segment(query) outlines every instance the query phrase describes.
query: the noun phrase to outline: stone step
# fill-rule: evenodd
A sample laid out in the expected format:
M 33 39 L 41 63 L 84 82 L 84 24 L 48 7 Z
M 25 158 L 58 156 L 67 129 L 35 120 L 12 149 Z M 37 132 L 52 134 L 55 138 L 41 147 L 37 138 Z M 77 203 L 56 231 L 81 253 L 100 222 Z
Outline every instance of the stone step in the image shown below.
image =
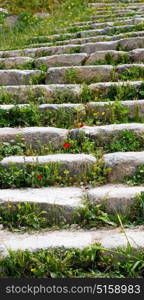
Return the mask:
M 128 53 L 128 55 L 126 51 L 109 50 L 107 50 L 103 51 L 105 50 L 102 51 L 97 51 L 91 54 L 90 55 L 88 59 L 86 60 L 85 64 L 88 65 L 93 64 L 98 61 L 105 61 L 107 56 L 107 55 L 111 55 L 111 56 L 113 59 L 114 60 L 118 59 L 120 56 L 127 55 L 129 56 L 131 52 Z
M 114 124 L 110 125 L 94 126 L 85 126 L 79 129 L 72 129 L 71 132 L 71 137 L 74 138 L 72 137 L 76 138 L 78 134 L 82 132 L 88 137 L 95 141 L 97 145 L 101 146 L 105 146 L 109 143 L 113 143 L 115 139 L 119 137 L 121 133 L 127 130 L 128 131 L 130 131 L 137 135 L 139 137 L 144 135 L 144 124 L 136 123 L 128 123 L 124 124 Z
M 103 204 L 107 212 L 114 215 L 117 213 L 124 215 L 130 214 L 132 205 L 136 200 L 138 195 L 139 196 L 143 191 L 144 193 L 144 187 L 142 186 L 130 186 L 119 184 L 108 184 L 99 187 L 93 188 L 87 191 L 87 197 L 88 201 L 89 201 L 95 205 L 99 204 Z
M 70 66 L 77 66 L 86 64 L 87 65 L 95 63 L 95 62 L 100 60 L 104 61 L 106 59 L 106 55 L 110 54 L 114 60 L 118 59 L 121 55 L 126 55 L 134 62 L 139 62 L 143 60 L 144 58 L 144 49 L 136 49 L 128 52 L 124 51 L 110 50 L 101 51 L 97 51 L 89 55 L 85 53 L 69 54 L 63 54 L 48 56 L 42 57 L 35 59 L 34 59 L 27 57 L 21 57 L 1 58 L 0 61 L 0 68 L 5 69 L 10 69 L 12 68 L 21 66 L 30 62 L 38 68 L 42 65 L 46 65 L 48 67 Z M 82 41 L 89 41 L 89 37 L 88 39 L 82 39 Z
M 80 46 L 80 52 L 86 53 L 90 54 L 96 52 L 96 51 L 113 50 L 117 50 L 118 47 L 122 47 L 127 49 L 128 50 L 132 50 L 138 48 L 143 48 L 144 38 L 142 37 L 134 37 L 132 38 L 122 39 L 114 41 L 100 42 L 92 43 L 88 43 L 81 45 Z
M 135 37 L 139 36 L 140 37 L 144 35 L 144 31 L 143 30 L 141 31 L 129 31 L 125 33 L 121 33 L 114 35 L 108 35 L 104 34 L 96 35 L 94 31 L 90 31 L 84 32 L 86 33 L 80 32 L 81 33 L 77 36 L 83 36 L 83 35 L 85 36 L 81 38 L 77 37 L 73 39 L 73 38 L 68 40 L 56 41 L 56 45 L 60 45 L 77 44 L 82 44 L 94 42 L 109 41 L 114 41 L 119 40 L 126 37 Z M 46 43 L 42 43 L 32 44 L 28 46 L 30 47 L 37 47 L 41 48 L 43 47 L 47 47 L 49 43 L 45 42 Z
M 57 44 L 55 45 L 69 45 L 67 44 L 79 45 L 87 43 L 95 42 L 110 41 L 114 41 L 119 40 L 119 39 L 124 37 L 125 39 L 125 34 L 120 34 L 111 36 L 107 35 L 100 35 L 88 37 L 82 38 L 78 38 L 67 40 L 54 42 Z M 139 33 L 139 36 L 143 36 L 144 31 L 140 31 L 138 32 L 129 32 L 127 33 L 127 37 L 136 37 Z M 39 44 L 32 44 L 28 46 L 31 47 L 37 47 L 41 48 L 43 47 L 47 47 L 47 43 L 41 43 Z
M 4 189 L 0 190 L 0 206 L 4 208 L 5 207 L 10 204 L 14 205 L 22 204 L 23 202 L 37 205 L 38 209 L 46 212 L 45 216 L 49 218 L 57 218 L 57 223 L 60 219 L 66 219 L 67 223 L 72 222 L 72 218 L 74 210 L 79 207 L 83 207 L 84 198 L 86 197 L 86 193 L 83 189 L 75 187 L 66 187 L 62 188 L 54 187 L 49 187 L 47 188 L 36 188 L 14 189 L 8 190 L 10 189 Z
M 66 218 L 68 223 L 72 220 L 72 216 L 76 208 L 83 207 L 85 206 L 85 201 L 86 201 L 94 205 L 104 205 L 105 211 L 111 214 L 126 214 L 130 213 L 132 205 L 136 200 L 139 195 L 144 191 L 144 187 L 140 186 L 130 186 L 119 184 L 114 185 L 112 184 L 109 184 L 98 187 L 89 189 L 74 187 L 49 187 L 37 188 L 5 189 L 0 189 L 0 206 L 4 208 L 9 204 L 16 205 L 26 202 L 24 203 L 36 204 L 40 210 L 44 210 L 48 215 L 48 217 L 53 210 L 53 215 L 61 216 Z
M 79 66 L 67 67 L 61 67 L 49 68 L 46 76 L 46 80 L 45 82 L 46 84 L 55 83 L 60 83 L 58 84 L 67 83 L 80 83 L 85 82 L 89 83 L 94 82 L 108 81 L 111 80 L 112 76 L 113 68 L 114 67 L 106 65 L 102 65 L 100 66 L 83 66 L 77 67 Z
M 115 8 L 116 7 L 117 9 L 118 3 L 113 2 L 109 3 L 104 3 L 106 2 L 102 3 L 101 2 L 99 3 L 89 3 L 88 6 L 91 7 L 99 8 L 104 7 L 108 7 L 113 8 L 113 7 Z M 138 2 L 134 2 L 133 5 L 129 5 L 129 3 L 127 7 L 125 2 L 123 5 L 123 7 L 124 9 L 128 7 L 130 8 L 133 7 L 135 8 L 143 6 L 143 3 Z M 120 7 L 122 7 L 122 3 L 120 3 Z
M 111 19 L 113 20 L 118 19 L 116 20 L 121 20 L 130 18 L 131 17 L 126 15 L 131 14 L 133 15 L 134 13 L 134 16 L 138 15 L 138 16 L 140 15 L 141 17 L 142 12 L 140 10 L 136 11 L 131 10 L 127 9 L 129 10 L 124 10 L 122 11 L 118 10 L 112 11 L 108 11 L 103 14 L 102 13 L 100 14 L 96 14 L 90 17 L 90 20 L 94 21 L 105 20 L 111 20 Z
M 135 19 L 131 18 L 132 19 L 128 18 L 130 19 L 123 21 L 121 26 L 116 26 L 117 24 L 117 22 L 110 22 L 91 24 L 90 28 L 85 29 L 85 26 L 79 26 L 76 33 L 76 37 L 82 37 L 82 38 L 90 36 L 92 37 L 93 36 L 104 34 L 108 34 L 112 35 L 113 29 L 114 28 L 115 30 L 119 28 L 120 28 L 122 32 L 124 30 L 126 34 L 127 32 L 128 31 L 131 31 L 128 29 L 132 29 L 131 32 L 137 26 L 135 25 L 142 22 L 142 20 L 138 18 Z M 104 24 L 102 25 L 97 25 L 99 24 Z M 128 30 L 126 32 L 126 29 Z M 125 23 L 127 24 L 122 24 Z
M 79 65 L 83 65 L 85 61 L 88 57 L 89 56 L 85 53 L 80 53 L 76 54 L 65 54 L 49 56 L 39 58 L 34 61 L 36 67 L 39 67 L 44 64 L 45 65 L 48 67 L 68 66 Z
M 68 112 L 77 111 L 86 113 L 85 112 L 85 105 L 84 105 L 80 103 L 72 104 L 74 103 L 64 103 L 62 104 L 42 104 L 37 106 L 38 109 L 42 112 L 44 112 L 48 110 L 51 111 L 56 111 L 60 109 L 61 109 L 67 113 Z M 30 107 L 30 104 L 19 104 L 17 105 L 11 104 L 7 105 L 0 105 L 0 110 L 4 110 L 8 111 L 16 107 L 20 109 L 20 108 L 29 107 Z M 141 102 L 141 100 L 137 103 Z
M 84 25 L 81 25 L 77 27 L 76 26 L 77 32 L 79 31 L 82 31 L 94 29 L 98 29 L 102 30 L 100 29 L 105 28 L 109 26 L 116 26 L 117 24 L 117 22 L 110 22 L 106 21 L 108 22 L 101 22 L 89 24 L 88 26 Z M 126 19 L 118 22 L 120 27 L 121 24 L 123 26 L 127 24 L 128 24 L 128 26 L 133 24 L 135 19 L 133 18 L 128 18 L 130 19 Z M 69 31 L 70 30 L 74 27 L 69 27 Z M 140 21 L 141 23 L 141 18 Z
M 108 182 L 114 183 L 115 182 L 119 182 L 123 180 L 124 180 L 125 176 L 132 176 L 136 172 L 137 168 L 143 165 L 144 165 L 144 152 L 117 152 L 115 153 L 105 154 L 104 157 L 105 166 L 111 169 L 111 170 L 108 175 Z
M 48 110 L 52 112 L 53 111 L 64 110 L 62 111 L 66 113 L 69 112 L 76 112 L 76 111 L 80 112 L 84 112 L 85 114 L 86 110 L 85 105 L 84 105 L 80 103 L 72 104 L 74 103 L 65 103 L 61 104 L 42 104 L 37 106 L 37 107 L 40 111 L 44 113 L 44 112 L 48 111 Z M 0 105 L 0 110 L 3 110 L 8 111 L 16 107 L 20 109 L 26 107 L 30 107 L 30 104 L 19 104 L 17 105 L 12 104 L 8 105 Z M 140 101 L 141 103 L 141 99 L 138 103 L 138 106 Z M 93 106 L 93 103 L 92 104 Z
M 40 98 L 40 102 L 45 103 L 57 103 L 58 101 L 56 97 L 61 96 L 64 102 L 64 99 L 67 99 L 67 102 L 71 102 L 72 97 L 74 98 L 76 102 L 74 103 L 77 103 L 81 95 L 82 89 L 81 85 L 75 84 L 66 85 L 62 84 L 63 85 L 56 84 L 52 84 L 54 85 L 30 85 L 10 86 L 2 86 L 0 89 L 0 100 L 2 104 L 7 103 L 7 98 L 9 99 L 9 103 L 12 103 L 12 100 L 17 103 L 36 103 L 38 102 Z
M 33 59 L 29 57 L 13 57 L 9 58 L 0 58 L 0 69 L 10 69 L 15 67 L 22 66 L 25 64 L 33 62 Z
M 128 49 L 126 50 L 131 50 L 144 47 L 144 37 L 134 37 L 130 38 L 126 38 L 114 41 L 103 42 L 89 43 L 78 45 L 71 45 L 73 44 L 57 46 L 49 47 L 32 48 L 21 50 L 0 51 L 0 57 L 3 58 L 8 56 L 9 57 L 26 56 L 24 55 L 31 57 L 48 56 L 58 54 L 70 54 L 67 52 L 73 51 L 73 53 L 86 53 L 90 54 L 96 51 L 113 50 L 117 50 L 118 47 L 122 47 Z
M 105 61 L 108 54 L 110 54 L 114 60 L 117 60 L 120 56 L 127 55 L 129 59 L 133 62 L 142 62 L 144 58 L 144 50 L 143 48 L 141 49 L 135 49 L 128 52 L 124 51 L 110 50 L 101 51 L 97 51 L 91 54 L 90 55 L 88 59 L 87 59 L 85 63 L 86 65 L 93 64 L 97 61 Z
M 80 177 L 84 174 L 93 166 L 96 161 L 96 159 L 94 156 L 85 154 L 51 154 L 53 155 L 39 156 L 12 156 L 4 158 L 0 161 L 0 165 L 4 168 L 8 169 L 11 168 L 11 164 L 13 164 L 16 166 L 20 168 L 24 166 L 29 164 L 43 166 L 49 164 L 53 165 L 58 164 L 59 166 L 59 170 L 60 174 L 65 174 L 63 173 L 65 170 L 69 172 L 69 176 L 74 177 L 74 178 L 80 176 Z
M 135 62 L 140 62 L 144 60 L 144 48 L 142 49 L 135 49 L 130 52 L 130 58 Z
M 80 32 L 71 33 L 55 34 L 47 36 L 42 36 L 32 37 L 30 40 L 30 44 L 31 42 L 35 43 L 37 42 L 42 43 L 47 42 L 47 44 L 54 41 L 61 41 L 61 43 L 63 39 L 61 38 L 68 39 L 77 38 L 81 36 L 81 33 L 84 31 L 78 31 Z M 128 21 L 132 22 L 130 21 L 134 20 L 134 17 L 130 18 L 131 17 L 117 17 L 116 15 L 116 21 L 118 20 L 122 21 L 121 20 L 125 21 L 125 19 L 128 24 L 129 25 L 121 25 L 120 27 L 127 26 L 133 26 L 135 25 L 130 25 Z M 93 21 L 85 21 L 77 23 L 73 23 L 73 27 L 75 26 L 77 27 L 83 25 L 90 25 L 95 23 L 95 20 L 91 20 Z M 106 17 L 105 15 L 99 15 L 101 16 L 96 16 L 96 19 L 101 20 L 103 17 L 103 19 L 108 18 L 110 19 L 111 18 L 110 16 Z M 141 18 L 142 16 L 143 15 L 136 14 L 135 18 L 136 17 Z M 99 33 L 101 31 L 103 32 L 104 29 L 98 29 L 97 32 Z M 100 21 L 96 23 L 101 23 L 101 21 Z
M 77 26 L 75 27 L 79 26 L 87 24 L 87 25 L 95 23 L 97 20 L 97 23 L 102 21 L 100 20 L 103 19 L 107 19 L 107 17 L 110 21 L 111 17 L 112 17 L 116 19 L 117 20 L 121 20 L 119 21 L 124 20 L 131 19 L 130 16 L 124 16 L 122 15 L 129 14 L 127 13 L 132 11 L 128 11 L 128 12 L 125 10 L 121 13 L 121 16 L 117 16 L 116 10 L 115 12 L 114 10 L 114 14 L 110 12 L 109 11 L 109 15 L 105 15 L 105 14 L 103 15 L 99 14 L 101 15 L 92 16 L 91 20 L 89 21 L 84 21 L 73 23 L 73 26 Z M 133 18 L 137 16 L 140 17 L 141 17 L 143 16 L 138 13 L 140 12 L 134 12 L 136 14 L 133 17 Z M 34 38 L 35 40 L 35 37 Z
M 18 137 L 22 138 L 26 143 L 28 146 L 34 148 L 32 149 L 37 149 L 41 147 L 43 145 L 47 145 L 50 143 L 55 149 L 59 149 L 59 147 L 63 145 L 68 136 L 68 130 L 64 129 L 57 128 L 51 127 L 38 127 L 12 128 L 8 128 L 4 127 L 6 128 L 1 128 L 0 133 L 0 142 L 8 142 L 12 143 L 17 140 Z
M 33 57 L 38 57 L 51 55 L 60 54 L 69 53 L 70 51 L 77 52 L 77 46 L 75 45 L 73 45 L 69 44 L 71 45 L 55 46 L 49 47 L 33 48 L 29 48 L 21 50 L 16 50 L 0 51 L 0 56 L 1 58 L 10 57 L 24 56 Z
M 95 82 L 111 81 L 121 79 L 121 74 L 122 74 L 128 71 L 133 70 L 136 68 L 140 71 L 144 71 L 144 64 L 123 64 L 116 67 L 114 67 L 110 65 L 105 65 L 87 66 L 83 66 L 63 67 L 57 67 L 49 68 L 46 77 L 46 84 L 55 83 L 60 83 L 58 84 L 67 83 L 81 83 L 85 82 L 89 84 Z
M 14 70 L 0 70 L 0 86 L 16 85 L 20 85 L 31 84 L 33 83 L 34 79 L 39 77 L 39 79 L 42 72 L 38 70 L 18 70 L 12 69 Z
M 2 256 L 8 256 L 8 249 L 15 251 L 22 250 L 22 251 L 26 250 L 33 251 L 45 250 L 51 248 L 75 248 L 82 249 L 86 247 L 90 246 L 96 243 L 100 243 L 102 247 L 110 250 L 116 250 L 119 246 L 124 248 L 128 246 L 128 240 L 130 245 L 134 248 L 144 248 L 144 232 L 142 226 L 131 229 L 126 229 L 123 233 L 121 228 L 107 229 L 103 229 L 105 228 L 89 231 L 91 230 L 79 230 L 75 231 L 65 230 L 61 230 L 51 231 L 39 233 L 25 233 L 21 234 L 12 232 L 9 232 L 5 230 L 0 230 L 0 238 L 1 246 L 0 250 Z

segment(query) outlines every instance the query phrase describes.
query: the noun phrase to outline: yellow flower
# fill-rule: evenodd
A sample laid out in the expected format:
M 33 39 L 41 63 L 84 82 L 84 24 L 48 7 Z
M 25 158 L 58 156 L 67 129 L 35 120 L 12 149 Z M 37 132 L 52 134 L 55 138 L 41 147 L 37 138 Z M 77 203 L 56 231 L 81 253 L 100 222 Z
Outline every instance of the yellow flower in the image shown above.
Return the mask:
M 66 175 L 70 173 L 68 170 L 64 170 L 64 174 Z

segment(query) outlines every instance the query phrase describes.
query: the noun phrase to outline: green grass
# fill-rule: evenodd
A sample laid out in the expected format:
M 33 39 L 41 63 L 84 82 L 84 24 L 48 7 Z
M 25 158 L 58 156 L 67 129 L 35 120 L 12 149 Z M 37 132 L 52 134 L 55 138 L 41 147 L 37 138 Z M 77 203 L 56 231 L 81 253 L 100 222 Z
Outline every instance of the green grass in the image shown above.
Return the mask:
M 141 137 L 131 131 L 127 130 L 123 130 L 119 135 L 114 137 L 111 139 L 111 143 L 105 147 L 107 148 L 109 152 L 118 152 L 137 151 L 144 150 L 144 138 L 142 135 Z
M 48 19 L 38 21 L 31 16 L 30 18 L 28 12 L 26 22 L 21 22 L 20 26 L 21 27 L 17 26 L 12 30 L 7 29 L 9 28 L 5 28 L 3 32 L 0 33 L 1 46 L 0 49 L 3 50 L 13 49 L 20 48 L 24 47 L 32 37 L 47 36 L 53 34 L 59 30 L 59 32 L 67 27 L 74 22 L 82 20 L 87 20 L 92 13 L 92 9 L 87 7 L 86 1 L 76 0 L 71 1 L 67 0 L 58 5 L 57 5 Z M 32 19 L 33 21 L 31 25 Z
M 127 184 L 132 185 L 143 185 L 144 183 L 144 165 L 140 165 L 142 166 L 139 166 L 134 174 L 135 175 L 125 177 L 125 179 L 124 179 Z
M 1 273 L 0 277 L 15 278 L 89 278 L 87 277 L 94 278 L 144 278 L 144 266 L 143 262 L 144 258 L 144 253 L 142 249 L 138 249 L 133 252 L 133 250 L 130 246 L 124 249 L 119 248 L 113 251 L 105 249 L 99 244 L 94 245 L 80 250 L 72 248 L 73 249 L 66 249 L 62 248 L 54 249 L 42 250 L 38 252 L 22 251 L 16 251 L 18 252 L 10 251 L 9 253 L 9 257 L 1 258 L 0 263 Z

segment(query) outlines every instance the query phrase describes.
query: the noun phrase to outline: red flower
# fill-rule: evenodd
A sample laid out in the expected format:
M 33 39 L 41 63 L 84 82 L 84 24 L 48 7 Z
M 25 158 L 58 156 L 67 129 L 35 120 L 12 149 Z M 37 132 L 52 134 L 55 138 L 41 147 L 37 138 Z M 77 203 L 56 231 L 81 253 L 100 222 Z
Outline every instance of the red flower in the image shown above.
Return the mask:
M 67 149 L 68 148 L 70 147 L 70 143 L 64 143 L 63 147 Z
M 39 179 L 42 179 L 43 177 L 43 175 L 37 175 L 38 180 Z
M 86 124 L 79 124 L 79 126 L 80 128 L 86 126 Z

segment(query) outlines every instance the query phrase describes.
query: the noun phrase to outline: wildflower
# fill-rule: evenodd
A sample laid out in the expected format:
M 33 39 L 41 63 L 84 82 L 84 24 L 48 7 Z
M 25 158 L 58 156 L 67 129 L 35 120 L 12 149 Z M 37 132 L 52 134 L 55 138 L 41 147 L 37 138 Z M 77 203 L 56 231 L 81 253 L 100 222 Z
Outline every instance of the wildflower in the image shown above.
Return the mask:
M 39 175 L 41 174 L 37 175 L 37 177 L 38 179 L 42 179 L 43 177 L 43 175 Z
M 80 129 L 81 128 L 87 125 L 82 123 L 80 124 L 79 125 Z
M 70 173 L 69 170 L 64 170 L 64 174 L 67 175 Z
M 67 149 L 68 148 L 70 148 L 70 143 L 64 143 L 63 147 Z

